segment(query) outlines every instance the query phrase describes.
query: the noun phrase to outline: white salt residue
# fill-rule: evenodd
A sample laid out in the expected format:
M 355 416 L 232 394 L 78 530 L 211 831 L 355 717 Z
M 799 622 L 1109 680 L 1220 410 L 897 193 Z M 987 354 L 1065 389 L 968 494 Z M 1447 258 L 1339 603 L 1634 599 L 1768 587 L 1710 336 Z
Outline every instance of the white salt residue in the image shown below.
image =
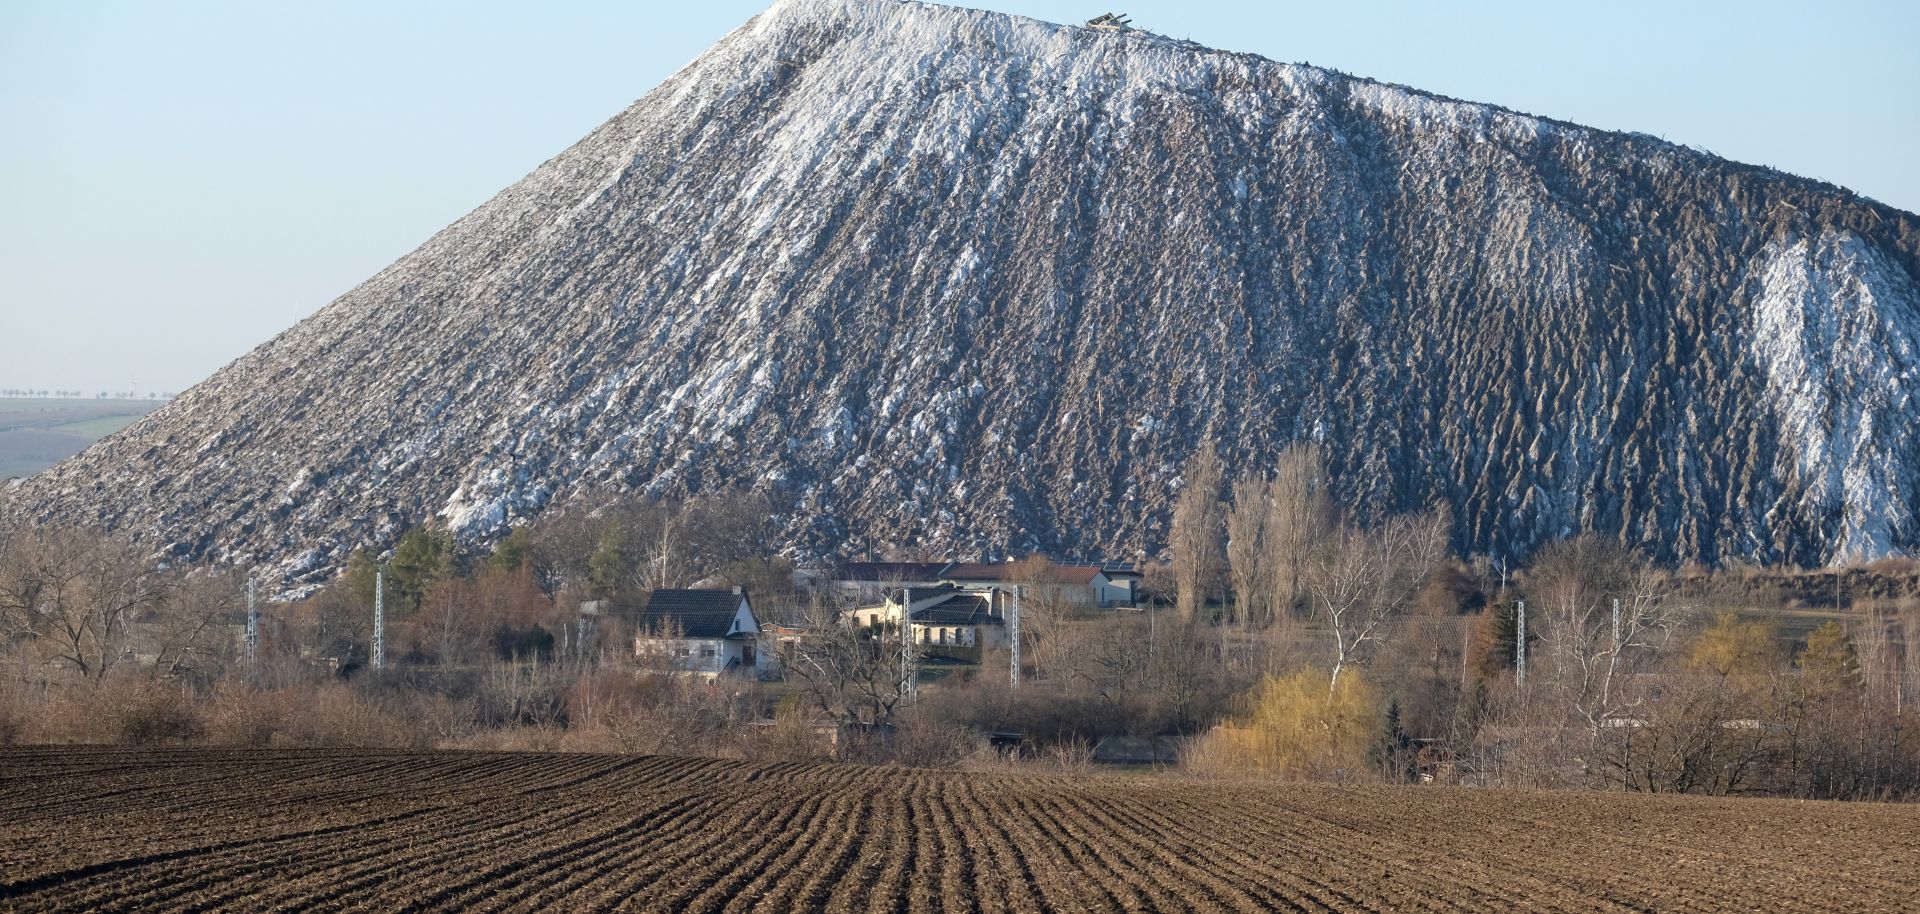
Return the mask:
M 1766 373 L 1768 393 L 1784 445 L 1793 451 L 1798 480 L 1813 507 L 1840 511 L 1840 528 L 1832 538 L 1829 561 L 1885 556 L 1912 518 L 1901 473 L 1917 464 L 1920 441 L 1913 409 L 1920 365 L 1920 293 L 1855 234 L 1826 230 L 1817 238 L 1774 242 L 1764 251 L 1749 281 L 1757 284 L 1751 354 Z
M 1420 131 L 1442 130 L 1466 135 L 1484 141 L 1491 132 L 1516 140 L 1531 141 L 1556 132 L 1555 125 L 1530 116 L 1499 110 L 1487 105 L 1449 100 L 1395 85 L 1356 79 L 1350 82 L 1350 97 L 1362 107 L 1399 120 Z
M 490 530 L 505 521 L 506 498 L 502 496 L 469 496 L 466 489 L 462 488 L 453 494 L 439 513 L 454 533 L 482 532 Z

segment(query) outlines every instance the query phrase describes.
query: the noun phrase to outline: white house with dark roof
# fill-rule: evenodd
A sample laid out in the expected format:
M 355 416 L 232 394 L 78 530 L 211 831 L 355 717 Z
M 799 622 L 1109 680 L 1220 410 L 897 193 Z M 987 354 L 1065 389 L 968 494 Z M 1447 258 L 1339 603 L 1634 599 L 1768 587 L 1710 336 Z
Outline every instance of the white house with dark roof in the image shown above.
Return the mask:
M 1035 579 L 1021 580 L 1018 576 L 1027 570 L 1018 563 L 956 563 L 949 564 L 941 573 L 940 580 L 965 587 L 1007 589 L 1019 585 L 1028 595 L 1047 590 L 1069 604 L 1092 607 L 1133 606 L 1137 600 L 1140 575 L 1131 565 L 1120 563 L 1052 563 Z
M 854 561 L 840 566 L 834 576 L 835 589 L 850 603 L 856 604 L 877 602 L 890 592 L 905 586 L 933 586 L 941 580 L 940 573 L 952 563 L 944 561 L 931 562 Z
M 643 606 L 633 607 L 601 601 L 591 605 L 593 614 L 613 617 L 632 627 L 634 657 L 709 677 L 732 675 L 755 677 L 764 669 L 772 669 L 778 662 L 760 649 L 761 627 L 752 610 L 750 599 L 742 588 L 726 589 L 662 589 L 651 592 Z
M 992 589 L 970 589 L 947 584 L 922 587 L 908 587 L 889 593 L 881 604 L 857 607 L 847 615 L 852 624 L 869 627 L 897 627 L 904 612 L 908 620 L 910 636 L 915 643 L 932 646 L 967 647 L 1003 647 L 1008 641 L 1005 615 L 1009 598 L 1006 594 Z
M 870 606 L 904 587 L 920 588 L 948 584 L 975 590 L 997 589 L 1008 591 L 1018 585 L 1030 596 L 1045 591 L 1073 605 L 1093 607 L 1123 607 L 1137 605 L 1141 575 L 1132 564 L 1121 562 L 1084 563 L 1076 562 L 1050 563 L 1037 579 L 1018 579 L 1022 574 L 1031 575 L 1031 567 L 1017 562 L 952 562 L 849 562 L 840 568 L 834 581 L 843 598 L 853 604 Z

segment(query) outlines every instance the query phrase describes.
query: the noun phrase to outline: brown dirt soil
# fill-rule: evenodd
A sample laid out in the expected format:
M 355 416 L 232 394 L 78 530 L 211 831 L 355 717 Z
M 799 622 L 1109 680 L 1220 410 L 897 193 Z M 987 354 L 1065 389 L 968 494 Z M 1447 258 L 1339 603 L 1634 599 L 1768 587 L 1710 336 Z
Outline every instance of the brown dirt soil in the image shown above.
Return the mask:
M 1422 788 L 1251 785 L 1140 778 L 1073 778 L 657 757 L 475 753 L 17 748 L 0 750 L 0 910 L 557 910 L 926 912 L 1231 911 L 1481 911 L 1914 912 L 1920 859 L 1920 806 Z

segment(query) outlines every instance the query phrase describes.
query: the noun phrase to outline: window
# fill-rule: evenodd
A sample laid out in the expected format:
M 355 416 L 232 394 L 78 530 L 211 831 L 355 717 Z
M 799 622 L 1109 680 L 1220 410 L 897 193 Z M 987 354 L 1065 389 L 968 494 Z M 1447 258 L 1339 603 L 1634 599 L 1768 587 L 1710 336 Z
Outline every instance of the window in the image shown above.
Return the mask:
M 711 647 L 706 647 L 702 649 L 701 656 L 709 658 L 716 656 L 716 650 Z

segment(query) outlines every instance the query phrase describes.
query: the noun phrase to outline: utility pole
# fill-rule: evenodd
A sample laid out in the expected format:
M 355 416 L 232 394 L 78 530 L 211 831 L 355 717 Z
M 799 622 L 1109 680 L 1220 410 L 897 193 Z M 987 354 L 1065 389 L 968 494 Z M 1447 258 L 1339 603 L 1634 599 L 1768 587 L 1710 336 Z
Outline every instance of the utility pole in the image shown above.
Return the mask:
M 1008 619 L 1008 629 L 1010 641 L 1010 664 L 1011 686 L 1017 689 L 1020 683 L 1020 631 L 1019 622 L 1022 585 L 1014 584 L 1011 609 Z
M 1148 600 L 1144 610 L 1149 622 L 1149 660 L 1157 658 L 1157 594 L 1155 599 Z
M 385 621 L 384 612 L 384 569 L 376 569 L 376 590 L 374 604 L 374 630 L 372 635 L 370 664 L 372 669 L 379 670 L 383 668 L 385 659 L 384 628 Z
M 246 591 L 247 604 L 245 638 L 245 661 L 250 677 L 257 675 L 257 656 L 259 637 L 259 618 L 258 613 L 256 580 L 250 576 L 247 582 Z
M 1612 644 L 1614 654 L 1618 654 L 1622 645 L 1622 621 L 1620 600 L 1616 597 L 1612 601 Z
M 1516 651 L 1516 684 L 1524 686 L 1527 672 L 1526 631 L 1526 613 L 1524 600 L 1517 602 Z
M 905 700 L 911 701 L 914 696 L 915 686 L 914 681 L 915 673 L 911 624 L 911 588 L 903 588 L 901 615 L 899 629 L 901 649 L 902 679 L 900 693 Z

